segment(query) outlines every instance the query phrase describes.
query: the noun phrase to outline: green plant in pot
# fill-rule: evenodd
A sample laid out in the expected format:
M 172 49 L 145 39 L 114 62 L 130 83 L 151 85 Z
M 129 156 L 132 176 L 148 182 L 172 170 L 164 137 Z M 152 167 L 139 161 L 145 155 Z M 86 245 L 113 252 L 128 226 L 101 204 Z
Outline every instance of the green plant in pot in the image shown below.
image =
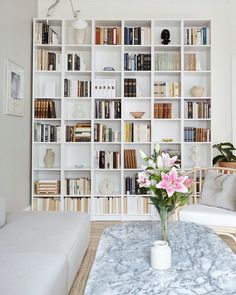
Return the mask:
M 223 142 L 225 143 L 221 143 L 213 145 L 213 148 L 217 149 L 220 153 L 220 154 L 213 158 L 213 165 L 217 164 L 217 162 L 220 167 L 235 168 L 236 168 L 236 157 L 234 154 L 234 152 L 236 149 L 232 143 L 228 142 Z

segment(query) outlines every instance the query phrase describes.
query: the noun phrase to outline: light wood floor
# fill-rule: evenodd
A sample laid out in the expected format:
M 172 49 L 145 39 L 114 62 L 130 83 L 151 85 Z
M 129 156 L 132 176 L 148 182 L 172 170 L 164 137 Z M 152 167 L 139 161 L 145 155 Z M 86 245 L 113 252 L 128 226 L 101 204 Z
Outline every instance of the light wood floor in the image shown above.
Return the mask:
M 92 222 L 91 231 L 91 241 L 89 247 L 87 251 L 76 278 L 69 295 L 83 295 L 87 280 L 96 252 L 100 237 L 104 229 L 114 224 L 118 223 L 119 222 L 104 221 L 100 221 L 98 222 Z M 236 253 L 236 246 L 230 238 L 223 236 L 221 236 L 231 249 Z

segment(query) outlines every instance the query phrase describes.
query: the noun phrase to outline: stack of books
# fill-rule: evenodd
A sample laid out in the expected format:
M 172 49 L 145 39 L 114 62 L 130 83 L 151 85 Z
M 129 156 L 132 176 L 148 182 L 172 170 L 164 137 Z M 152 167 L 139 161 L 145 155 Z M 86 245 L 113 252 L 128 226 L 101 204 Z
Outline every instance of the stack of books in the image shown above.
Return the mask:
M 195 53 L 188 53 L 184 55 L 184 69 L 187 71 L 195 71 L 200 69 L 197 66 L 197 57 Z
M 94 200 L 94 205 L 95 214 L 120 214 L 121 212 L 121 198 L 119 197 L 113 196 L 115 197 L 109 197 L 103 196 L 105 197 L 95 197 Z
M 34 103 L 34 117 L 37 118 L 56 118 L 56 114 L 55 103 L 53 100 L 47 99 L 36 99 Z
M 205 27 L 185 27 L 184 32 L 185 30 L 185 37 L 184 35 L 185 41 L 185 45 L 205 45 L 210 44 L 210 35 L 209 28 Z
M 125 78 L 124 81 L 124 97 L 136 97 L 137 95 L 137 83 L 136 78 Z
M 37 70 L 52 71 L 61 71 L 61 52 L 54 52 L 42 49 L 37 49 L 36 52 L 36 60 Z
M 185 101 L 184 109 L 185 117 L 186 118 L 210 118 L 211 116 L 211 106 L 209 103 L 205 102 L 199 102 Z
M 151 43 L 151 28 L 149 27 L 125 27 L 124 30 L 124 44 L 127 45 L 150 45 Z
M 66 178 L 65 181 L 66 195 L 68 196 L 73 195 L 90 195 L 91 193 L 91 179 L 82 177 L 80 178 Z
M 40 180 L 35 182 L 35 194 L 40 195 L 56 195 L 60 194 L 60 181 L 58 180 Z
M 34 207 L 34 211 L 60 211 L 61 209 L 61 203 L 60 199 L 56 198 L 45 198 L 47 197 L 40 198 L 36 198 L 35 196 L 33 207 Z
M 119 101 L 110 101 L 100 100 L 95 102 L 95 118 L 100 119 L 117 119 L 121 118 L 121 102 Z
M 136 173 L 134 177 L 127 176 L 129 177 L 125 177 L 125 194 L 128 195 L 134 195 L 147 194 L 147 191 L 144 187 L 140 188 L 138 183 L 137 181 L 138 177 L 138 173 L 137 175 Z
M 90 212 L 91 204 L 91 200 L 90 198 L 82 197 L 77 197 L 75 198 L 65 198 L 64 201 L 64 209 L 67 211 L 76 211 L 84 213 L 89 213 Z
M 173 116 L 172 103 L 155 103 L 154 106 L 154 118 L 166 119 L 170 119 L 174 117 Z
M 97 98 L 111 98 L 116 97 L 116 79 L 94 79 L 94 97 Z
M 72 126 L 66 126 L 66 142 L 90 142 L 91 140 L 91 123 L 77 123 L 76 125 Z
M 184 127 L 184 141 L 187 142 L 210 142 L 211 138 L 210 129 L 208 128 L 202 128 L 188 127 Z
M 135 149 L 125 149 L 124 152 L 124 168 L 127 169 L 135 169 L 137 168 L 137 164 L 136 151 Z
M 117 151 L 104 151 L 98 150 L 96 151 L 95 160 L 95 167 L 101 169 L 120 169 L 121 167 L 121 153 Z
M 58 35 L 55 31 L 55 30 L 51 28 L 48 24 L 42 22 L 38 22 L 36 23 L 35 24 L 35 30 L 34 34 L 35 44 L 58 44 L 59 42 Z
M 61 127 L 57 125 L 46 124 L 40 123 L 35 123 L 34 126 L 34 141 L 37 142 L 61 142 Z
M 181 95 L 181 83 L 179 82 L 169 82 L 159 81 L 155 81 L 154 84 L 154 97 L 180 97 Z
M 94 141 L 97 142 L 114 142 L 118 140 L 120 140 L 120 131 L 115 130 L 115 131 L 111 128 L 103 124 L 94 123 Z M 117 137 L 116 135 L 117 133 Z
M 167 53 L 155 53 L 155 70 L 158 71 L 179 71 L 181 68 L 181 57 L 180 53 L 176 52 L 169 52 Z
M 64 96 L 67 97 L 91 97 L 91 81 L 83 81 L 79 80 L 65 79 L 64 82 Z
M 80 56 L 76 53 L 67 53 L 67 70 L 70 71 L 80 71 Z
M 124 53 L 124 70 L 127 71 L 150 71 L 151 69 L 151 54 L 136 54 Z
M 120 45 L 121 43 L 121 28 L 119 27 L 103 27 L 97 26 L 96 29 L 96 45 Z
M 151 140 L 151 128 L 150 124 L 146 123 L 125 123 L 124 126 L 124 128 L 125 142 L 150 142 Z

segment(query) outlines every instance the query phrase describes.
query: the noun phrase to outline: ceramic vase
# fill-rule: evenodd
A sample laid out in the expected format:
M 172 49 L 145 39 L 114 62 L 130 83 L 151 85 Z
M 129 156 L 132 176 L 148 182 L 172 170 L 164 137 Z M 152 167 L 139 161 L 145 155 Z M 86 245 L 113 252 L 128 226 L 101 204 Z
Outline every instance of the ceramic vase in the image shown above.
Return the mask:
M 152 244 L 150 252 L 150 263 L 152 268 L 160 270 L 165 270 L 170 268 L 171 266 L 171 249 L 167 241 L 157 240 Z
M 52 168 L 55 161 L 55 154 L 52 149 L 46 149 L 46 152 L 44 158 L 44 163 L 46 168 Z

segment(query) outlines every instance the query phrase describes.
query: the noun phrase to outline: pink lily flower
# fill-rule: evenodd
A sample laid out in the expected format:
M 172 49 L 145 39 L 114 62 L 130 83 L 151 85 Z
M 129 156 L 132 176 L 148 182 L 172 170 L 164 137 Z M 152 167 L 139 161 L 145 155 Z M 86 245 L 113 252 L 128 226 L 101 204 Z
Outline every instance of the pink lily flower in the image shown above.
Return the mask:
M 178 192 L 187 193 L 188 191 L 187 187 L 183 183 L 187 180 L 188 176 L 178 176 L 177 171 L 174 167 L 173 167 L 169 173 L 170 174 L 166 174 L 162 172 L 161 177 L 162 175 L 162 180 L 155 186 L 158 188 L 164 189 L 167 191 L 168 197 L 170 197 L 175 193 L 173 192 Z
M 150 186 L 151 182 L 148 178 L 146 174 L 144 172 L 140 172 L 139 171 L 138 176 L 137 182 L 139 183 L 139 187 L 148 187 Z

